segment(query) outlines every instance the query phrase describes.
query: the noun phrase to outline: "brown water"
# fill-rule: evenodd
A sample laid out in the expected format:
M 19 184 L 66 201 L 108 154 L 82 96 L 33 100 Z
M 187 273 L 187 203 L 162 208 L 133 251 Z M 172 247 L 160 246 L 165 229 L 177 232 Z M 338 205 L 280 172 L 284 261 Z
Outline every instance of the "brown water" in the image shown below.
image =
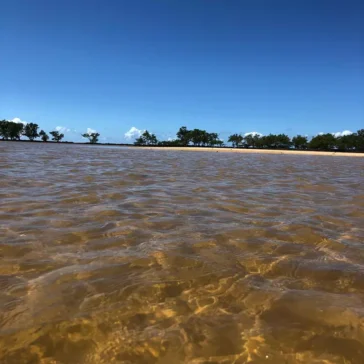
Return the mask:
M 364 159 L 343 157 L 152 151 L 100 147 L 0 142 L 0 363 L 7 363 L 172 363 L 364 363 Z

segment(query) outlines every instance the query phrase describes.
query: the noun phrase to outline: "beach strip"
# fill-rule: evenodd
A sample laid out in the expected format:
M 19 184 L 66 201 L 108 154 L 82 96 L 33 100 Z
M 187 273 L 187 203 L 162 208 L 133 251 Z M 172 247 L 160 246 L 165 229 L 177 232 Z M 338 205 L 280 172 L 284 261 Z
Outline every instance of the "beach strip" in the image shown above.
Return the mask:
M 132 146 L 127 148 L 146 150 L 155 150 L 174 151 L 197 152 L 206 152 L 233 153 L 256 154 L 269 154 L 292 155 L 301 155 L 328 156 L 355 157 L 364 157 L 364 153 L 346 152 L 324 151 L 293 150 L 276 150 L 254 149 L 232 148 L 222 148 L 200 147 L 174 147 L 142 146 Z

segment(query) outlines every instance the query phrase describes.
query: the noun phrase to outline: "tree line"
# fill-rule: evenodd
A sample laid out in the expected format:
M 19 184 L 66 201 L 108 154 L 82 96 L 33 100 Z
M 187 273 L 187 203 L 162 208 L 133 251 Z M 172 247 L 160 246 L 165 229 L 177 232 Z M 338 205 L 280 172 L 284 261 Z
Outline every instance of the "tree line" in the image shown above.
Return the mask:
M 197 129 L 189 130 L 185 127 L 181 127 L 177 133 L 177 139 L 173 140 L 165 141 L 158 141 L 155 134 L 150 134 L 147 130 L 139 137 L 135 140 L 134 145 L 148 145 L 171 146 L 207 146 L 211 147 L 218 146 L 223 146 L 223 141 L 219 139 L 218 134 L 216 133 L 210 133 L 204 130 Z
M 356 132 L 348 135 L 336 136 L 330 133 L 316 135 L 309 140 L 307 136 L 298 135 L 291 138 L 285 134 L 270 134 L 265 136 L 257 134 L 250 134 L 243 136 L 240 134 L 234 134 L 229 137 L 228 141 L 232 143 L 234 147 L 269 149 L 290 149 L 292 148 L 300 150 L 324 150 L 328 151 L 332 150 L 353 151 L 364 151 L 364 129 L 361 129 Z
M 283 149 L 320 150 L 364 151 L 364 129 L 360 129 L 355 133 L 348 135 L 336 136 L 329 133 L 316 135 L 309 140 L 307 136 L 298 135 L 291 138 L 285 134 L 270 134 L 265 136 L 255 133 L 247 134 L 243 136 L 242 134 L 233 134 L 229 136 L 227 141 L 235 148 Z M 206 130 L 196 129 L 189 130 L 186 126 L 182 126 L 178 131 L 174 140 L 161 141 L 157 139 L 156 135 L 146 130 L 135 140 L 134 145 L 141 146 L 179 146 L 186 147 L 190 146 L 205 147 L 220 147 L 224 146 L 224 142 L 220 139 L 218 133 L 208 132 Z M 49 141 L 50 136 L 43 130 L 38 131 L 39 129 L 38 125 L 34 123 L 23 124 L 5 120 L 0 120 L 0 137 L 4 140 L 20 140 L 21 136 L 25 136 L 31 141 L 40 138 L 44 142 Z M 92 144 L 98 143 L 100 134 L 95 132 L 80 134 Z M 53 142 L 60 142 L 65 136 L 59 131 L 55 130 L 50 132 Z
M 309 140 L 307 136 L 298 135 L 291 138 L 285 134 L 270 134 L 265 136 L 255 133 L 247 134 L 244 136 L 241 134 L 233 134 L 228 137 L 228 143 L 231 143 L 233 147 L 238 148 L 280 149 L 320 150 L 364 151 L 364 128 L 355 133 L 348 135 L 338 136 L 328 133 L 315 136 Z M 189 130 L 184 126 L 177 131 L 176 139 L 167 141 L 158 141 L 156 136 L 145 130 L 142 135 L 135 140 L 134 144 L 140 146 L 180 146 L 221 147 L 225 144 L 219 137 L 217 133 L 210 133 L 204 130 L 197 129 Z
M 50 137 L 43 129 L 38 132 L 39 127 L 38 124 L 32 123 L 23 124 L 5 120 L 0 120 L 0 137 L 4 140 L 20 140 L 21 136 L 27 137 L 30 141 L 34 141 L 36 138 L 40 138 L 44 142 L 48 142 Z M 99 133 L 87 133 L 81 134 L 83 138 L 88 138 L 90 143 L 94 144 L 98 142 Z M 48 133 L 52 136 L 52 141 L 59 142 L 64 138 L 64 134 L 59 131 L 55 130 Z

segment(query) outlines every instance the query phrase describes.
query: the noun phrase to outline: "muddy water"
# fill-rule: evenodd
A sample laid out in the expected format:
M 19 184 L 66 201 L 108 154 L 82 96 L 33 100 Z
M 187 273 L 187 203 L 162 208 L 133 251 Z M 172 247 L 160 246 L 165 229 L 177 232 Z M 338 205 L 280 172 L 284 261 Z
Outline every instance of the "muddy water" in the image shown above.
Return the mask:
M 364 363 L 364 159 L 346 157 L 231 154 L 130 150 L 117 148 L 0 142 L 0 363 L 7 363 L 276 363 Z

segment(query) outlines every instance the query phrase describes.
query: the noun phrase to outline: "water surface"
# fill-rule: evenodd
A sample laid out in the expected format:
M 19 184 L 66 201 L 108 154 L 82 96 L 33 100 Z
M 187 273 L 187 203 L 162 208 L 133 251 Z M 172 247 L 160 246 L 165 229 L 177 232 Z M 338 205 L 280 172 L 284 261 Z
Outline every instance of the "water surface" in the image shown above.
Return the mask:
M 104 363 L 364 363 L 364 159 L 341 157 L 154 151 L 86 146 L 0 142 L 0 363 L 92 364 Z

